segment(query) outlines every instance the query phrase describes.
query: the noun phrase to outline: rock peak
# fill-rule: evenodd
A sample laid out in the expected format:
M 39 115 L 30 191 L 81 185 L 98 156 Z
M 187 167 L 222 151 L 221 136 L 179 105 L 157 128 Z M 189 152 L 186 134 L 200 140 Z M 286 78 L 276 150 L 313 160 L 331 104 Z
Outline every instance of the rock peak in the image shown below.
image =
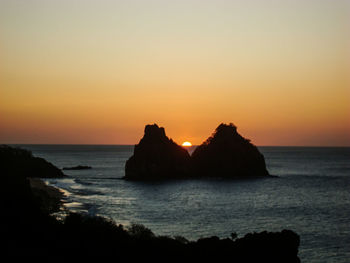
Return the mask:
M 216 133 L 221 132 L 226 132 L 237 133 L 237 126 L 236 126 L 232 123 L 228 124 L 222 123 L 216 128 Z
M 230 137 L 239 135 L 237 131 L 237 127 L 232 123 L 228 124 L 221 123 L 216 129 L 212 136 L 213 137 Z
M 166 138 L 165 129 L 163 127 L 159 127 L 156 123 L 152 124 L 149 124 L 145 126 L 144 133 L 144 138 Z
M 242 143 L 250 142 L 250 140 L 246 139 L 240 135 L 237 131 L 237 125 L 236 127 L 233 123 L 227 124 L 221 123 L 215 130 L 213 134 L 202 144 L 204 145 L 208 145 L 214 143 L 230 144 L 239 142 Z

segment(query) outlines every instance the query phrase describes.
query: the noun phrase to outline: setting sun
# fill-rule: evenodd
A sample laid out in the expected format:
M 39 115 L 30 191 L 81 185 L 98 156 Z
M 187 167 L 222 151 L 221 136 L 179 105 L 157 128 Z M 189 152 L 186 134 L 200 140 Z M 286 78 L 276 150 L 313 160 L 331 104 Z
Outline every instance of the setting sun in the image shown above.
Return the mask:
M 187 142 L 185 142 L 181 145 L 184 147 L 188 147 L 192 146 L 191 142 L 185 141 Z

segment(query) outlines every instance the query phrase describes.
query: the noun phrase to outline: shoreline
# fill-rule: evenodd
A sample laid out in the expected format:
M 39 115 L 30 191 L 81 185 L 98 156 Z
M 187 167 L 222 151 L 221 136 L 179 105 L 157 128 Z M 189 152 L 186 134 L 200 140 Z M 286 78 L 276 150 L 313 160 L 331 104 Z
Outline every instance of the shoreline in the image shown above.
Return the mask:
M 39 200 L 40 209 L 48 215 L 54 217 L 56 221 L 44 220 L 45 230 L 49 237 L 49 244 L 61 244 L 65 241 L 63 248 L 68 250 L 73 248 L 75 255 L 80 256 L 87 250 L 95 251 L 93 255 L 104 255 L 108 257 L 114 256 L 137 259 L 131 256 L 131 252 L 137 250 L 144 254 L 151 255 L 150 259 L 161 259 L 163 255 L 175 254 L 177 258 L 203 260 L 208 257 L 220 262 L 226 261 L 228 257 L 232 257 L 238 261 L 257 261 L 256 255 L 261 255 L 265 261 L 274 262 L 290 262 L 301 263 L 298 253 L 300 242 L 300 236 L 291 230 L 284 229 L 278 232 L 267 232 L 267 231 L 248 233 L 242 237 L 238 238 L 236 233 L 232 233 L 230 238 L 221 238 L 217 236 L 203 237 L 193 240 L 189 240 L 181 236 L 165 236 L 156 234 L 141 224 L 132 224 L 126 228 L 110 219 L 99 216 L 92 216 L 80 213 L 69 213 L 69 209 L 64 204 L 65 193 L 57 187 L 49 185 L 41 178 L 28 178 L 33 195 Z M 114 247 L 118 245 L 122 247 L 122 251 L 126 251 L 125 255 Z M 29 236 L 34 235 L 30 231 Z M 104 240 L 97 243 L 96 240 Z M 48 244 L 43 242 L 43 246 Z
M 164 236 L 155 234 L 149 229 L 141 224 L 133 223 L 129 226 L 118 225 L 114 220 L 90 213 L 70 212 L 70 208 L 66 205 L 69 198 L 69 192 L 59 188 L 55 182 L 53 186 L 48 178 L 68 178 L 56 167 L 42 158 L 34 157 L 30 151 L 22 149 L 3 146 L 1 150 L 4 174 L 4 215 L 1 222 L 4 227 L 1 232 L 2 239 L 6 241 L 5 250 L 8 255 L 17 255 L 19 251 L 29 256 L 57 256 L 59 251 L 65 251 L 69 254 L 81 257 L 94 255 L 120 258 L 121 257 L 129 258 L 133 255 L 137 256 L 141 255 L 152 260 L 156 257 L 163 260 L 163 255 L 169 256 L 174 254 L 179 260 L 189 258 L 203 260 L 209 257 L 225 260 L 229 257 L 233 257 L 238 260 L 251 261 L 256 259 L 255 254 L 270 262 L 300 262 L 298 255 L 298 249 L 300 242 L 300 236 L 291 230 L 284 229 L 278 232 L 249 233 L 239 239 L 234 232 L 229 239 L 216 236 L 200 238 L 195 241 L 190 241 L 180 236 Z M 140 251 L 137 255 L 134 251 Z
M 42 178 L 27 178 L 34 196 L 40 200 L 40 209 L 45 212 L 51 215 L 62 212 L 66 211 L 66 207 L 64 205 L 64 199 L 66 196 L 64 192 L 60 189 L 56 187 L 49 185 L 48 184 L 44 182 Z

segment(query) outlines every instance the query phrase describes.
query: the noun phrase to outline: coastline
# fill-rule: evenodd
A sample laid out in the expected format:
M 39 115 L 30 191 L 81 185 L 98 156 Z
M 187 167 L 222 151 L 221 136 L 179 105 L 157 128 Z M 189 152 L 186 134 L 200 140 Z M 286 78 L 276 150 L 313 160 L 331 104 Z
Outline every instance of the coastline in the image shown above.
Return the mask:
M 52 214 L 61 212 L 66 210 L 64 203 L 65 193 L 60 189 L 53 186 L 47 184 L 40 178 L 27 178 L 29 182 L 33 195 L 40 200 L 40 209 L 48 214 Z
M 234 232 L 229 239 L 215 236 L 200 238 L 195 241 L 190 241 L 183 237 L 159 236 L 141 224 L 132 224 L 126 227 L 111 220 L 100 216 L 82 213 L 70 212 L 66 204 L 66 193 L 55 185 L 48 184 L 46 178 L 54 178 L 53 174 L 57 174 L 57 178 L 64 178 L 59 169 L 43 159 L 38 159 L 26 150 L 3 147 L 3 158 L 5 177 L 5 186 L 6 194 L 3 200 L 5 205 L 5 215 L 1 218 L 4 222 L 1 235 L 6 242 L 5 251 L 10 255 L 15 255 L 20 251 L 30 256 L 58 256 L 57 251 L 65 251 L 72 255 L 82 257 L 89 251 L 89 256 L 123 257 L 128 258 L 135 256 L 141 255 L 154 260 L 155 257 L 160 259 L 164 256 L 175 255 L 179 260 L 188 258 L 200 260 L 211 257 L 218 261 L 223 261 L 232 256 L 239 261 L 252 261 L 257 259 L 255 255 L 263 256 L 268 262 L 300 262 L 298 255 L 298 249 L 300 242 L 300 236 L 291 230 L 284 230 L 276 232 L 249 233 L 239 239 Z M 140 251 L 136 255 L 133 251 Z
M 164 255 L 173 254 L 177 260 L 186 259 L 193 261 L 202 261 L 209 258 L 219 262 L 225 262 L 229 257 L 233 258 L 238 262 L 254 262 L 260 260 L 272 262 L 292 262 L 299 263 L 298 250 L 300 243 L 300 236 L 293 231 L 284 229 L 279 232 L 262 232 L 247 233 L 244 237 L 238 238 L 236 233 L 232 233 L 230 238 L 220 238 L 216 236 L 206 237 L 191 241 L 181 236 L 174 237 L 157 235 L 147 228 L 140 224 L 133 224 L 125 228 L 121 225 L 117 225 L 114 221 L 103 217 L 86 215 L 79 213 L 69 213 L 69 209 L 64 206 L 65 193 L 58 188 L 47 184 L 42 178 L 27 178 L 34 197 L 38 198 L 41 210 L 55 221 L 46 219 L 38 224 L 39 228 L 43 226 L 40 238 L 47 239 L 48 243 L 42 243 L 41 247 L 51 244 L 46 248 L 45 256 L 52 256 L 49 247 L 53 245 L 69 251 L 72 256 L 86 257 L 86 250 L 91 251 L 91 255 L 105 258 L 118 257 L 124 259 L 135 260 L 139 259 L 139 255 L 132 252 L 138 251 L 148 259 L 159 261 L 164 259 Z M 33 236 L 33 232 L 29 232 L 28 236 Z M 11 248 L 13 253 L 18 246 L 15 249 Z M 32 251 L 34 247 L 28 249 Z

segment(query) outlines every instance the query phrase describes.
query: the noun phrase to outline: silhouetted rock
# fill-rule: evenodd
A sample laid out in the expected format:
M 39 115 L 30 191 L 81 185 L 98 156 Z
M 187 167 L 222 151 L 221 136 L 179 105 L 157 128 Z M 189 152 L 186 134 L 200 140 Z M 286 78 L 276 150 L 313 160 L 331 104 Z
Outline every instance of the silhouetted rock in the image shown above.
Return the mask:
M 237 127 L 232 124 L 220 124 L 216 129 L 212 136 L 195 149 L 191 156 L 191 160 L 194 174 L 197 176 L 218 177 L 230 177 L 265 176 L 269 175 L 266 167 L 264 157 L 255 146 L 237 132 Z
M 92 168 L 91 166 L 87 166 L 77 165 L 79 166 L 69 167 L 63 167 L 62 170 L 79 170 L 92 169 Z
M 134 180 L 165 179 L 191 177 L 222 177 L 227 178 L 265 176 L 269 175 L 266 166 L 264 157 L 255 146 L 237 132 L 237 128 L 232 124 L 220 124 L 212 135 L 202 145 L 198 146 L 190 157 L 186 150 L 167 137 L 163 128 L 154 124 L 145 126 L 145 133 L 139 144 L 135 146 L 134 155 L 126 162 L 125 171 L 125 178 Z
M 166 179 L 171 178 L 181 178 L 188 175 L 189 169 L 190 156 L 187 150 L 178 145 L 166 136 L 164 128 L 160 127 L 156 124 L 152 125 L 146 125 L 143 138 L 140 140 L 139 144 L 135 145 L 134 153 L 126 163 L 125 170 L 125 178 L 133 180 Z

